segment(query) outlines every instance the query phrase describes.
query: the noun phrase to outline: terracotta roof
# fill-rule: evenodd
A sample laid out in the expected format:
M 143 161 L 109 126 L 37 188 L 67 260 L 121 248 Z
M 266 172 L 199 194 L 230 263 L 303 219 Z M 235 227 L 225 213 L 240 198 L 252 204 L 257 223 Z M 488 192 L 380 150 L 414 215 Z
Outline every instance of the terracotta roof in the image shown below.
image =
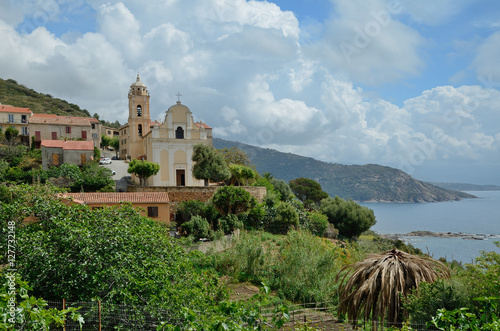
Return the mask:
M 58 115 L 54 114 L 47 114 L 37 113 L 32 115 L 35 117 L 39 117 L 54 118 L 58 117 Z
M 26 108 L 16 107 L 8 105 L 0 105 L 0 112 L 17 113 L 21 113 L 32 114 L 31 110 L 30 108 Z
M 91 126 L 90 118 L 71 117 L 67 116 L 48 116 L 44 115 L 39 117 L 38 114 L 34 114 L 29 120 L 30 124 L 52 124 L 61 125 L 84 126 Z
M 42 140 L 41 142 L 41 146 L 51 148 L 63 148 L 63 150 L 94 150 L 94 146 L 93 141 L 73 141 L 67 140 L 69 141 L 59 140 Z
M 169 197 L 168 193 L 164 192 L 94 192 L 92 193 L 67 193 L 67 196 L 69 196 L 76 200 L 84 201 L 86 203 L 119 203 L 123 202 L 140 203 L 169 203 Z
M 90 126 L 91 123 L 100 123 L 96 118 L 90 117 L 78 117 L 64 116 L 60 116 L 53 114 L 34 114 L 30 119 L 30 123 L 37 124 L 49 124 L 72 125 L 77 125 Z
M 201 122 L 197 123 L 195 122 L 194 124 L 198 127 L 202 127 L 206 129 L 210 129 L 212 128 L 205 123 Z

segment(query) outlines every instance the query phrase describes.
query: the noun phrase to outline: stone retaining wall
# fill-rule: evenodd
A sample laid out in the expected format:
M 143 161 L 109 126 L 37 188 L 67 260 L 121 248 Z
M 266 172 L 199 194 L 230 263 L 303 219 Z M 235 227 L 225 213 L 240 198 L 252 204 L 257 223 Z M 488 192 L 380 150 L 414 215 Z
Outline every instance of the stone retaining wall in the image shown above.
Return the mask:
M 174 204 L 178 202 L 192 200 L 196 200 L 204 202 L 207 202 L 213 195 L 220 186 L 203 186 L 199 187 L 177 186 L 162 187 L 158 186 L 145 187 L 133 186 L 127 186 L 127 192 L 167 192 L 169 196 L 170 201 Z M 257 199 L 261 204 L 266 194 L 266 187 L 248 186 L 240 186 Z

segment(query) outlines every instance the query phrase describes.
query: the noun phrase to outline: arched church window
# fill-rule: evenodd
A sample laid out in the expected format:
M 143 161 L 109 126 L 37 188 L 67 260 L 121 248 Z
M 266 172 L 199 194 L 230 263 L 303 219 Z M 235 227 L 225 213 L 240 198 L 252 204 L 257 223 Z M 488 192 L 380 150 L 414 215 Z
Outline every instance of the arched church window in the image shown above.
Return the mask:
M 177 127 L 176 132 L 176 139 L 184 139 L 184 131 L 181 126 Z
M 137 116 L 142 116 L 142 109 L 141 105 L 138 105 L 137 108 Z
M 138 126 L 138 134 L 141 138 L 142 136 L 142 126 L 140 123 Z

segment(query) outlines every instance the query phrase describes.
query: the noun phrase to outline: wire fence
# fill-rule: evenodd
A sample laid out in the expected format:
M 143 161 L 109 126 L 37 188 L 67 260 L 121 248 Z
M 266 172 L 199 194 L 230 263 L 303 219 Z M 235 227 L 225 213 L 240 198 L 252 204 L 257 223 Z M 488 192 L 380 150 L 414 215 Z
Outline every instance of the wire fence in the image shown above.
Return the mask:
M 182 327 L 182 322 L 171 318 L 171 312 L 156 309 L 146 306 L 133 306 L 117 304 L 103 303 L 98 301 L 86 302 L 47 301 L 48 307 L 60 310 L 72 307 L 79 308 L 78 313 L 82 315 L 84 322 L 83 326 L 81 330 L 95 330 L 99 331 L 103 330 L 156 330 L 162 321 L 169 324 Z M 67 318 L 66 322 L 64 327 L 57 329 L 67 331 L 80 330 L 79 322 Z
M 172 319 L 171 312 L 156 309 L 146 306 L 133 306 L 96 302 L 78 302 L 48 301 L 48 307 L 52 308 L 61 309 L 73 307 L 80 308 L 78 311 L 84 319 L 82 330 L 154 330 L 163 322 L 180 327 L 182 331 L 184 326 L 181 320 Z M 306 326 L 326 330 L 374 330 L 372 322 L 354 321 L 339 321 L 336 315 L 336 309 L 332 302 L 313 302 L 315 303 L 296 304 L 288 305 L 289 320 L 280 330 L 293 330 L 297 328 Z M 79 323 L 68 318 L 64 327 L 58 328 L 59 331 L 67 331 L 80 330 Z M 423 331 L 434 330 L 421 323 L 411 323 L 407 325 L 413 330 Z M 261 314 L 270 319 L 275 315 L 273 306 L 261 308 Z M 378 330 L 400 329 L 403 325 L 391 325 L 386 323 L 377 325 Z

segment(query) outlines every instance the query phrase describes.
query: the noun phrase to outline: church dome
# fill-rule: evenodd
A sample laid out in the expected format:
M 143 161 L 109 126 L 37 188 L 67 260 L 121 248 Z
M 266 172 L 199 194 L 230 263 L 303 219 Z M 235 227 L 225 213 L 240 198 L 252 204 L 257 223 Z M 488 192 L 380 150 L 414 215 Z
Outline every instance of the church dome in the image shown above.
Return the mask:
M 138 73 L 137 76 L 136 82 L 135 82 L 130 86 L 133 87 L 137 87 L 146 88 L 146 85 L 140 81 L 140 77 Z
M 190 112 L 190 109 L 179 101 L 178 100 L 176 104 L 169 107 L 168 111 L 182 110 Z

